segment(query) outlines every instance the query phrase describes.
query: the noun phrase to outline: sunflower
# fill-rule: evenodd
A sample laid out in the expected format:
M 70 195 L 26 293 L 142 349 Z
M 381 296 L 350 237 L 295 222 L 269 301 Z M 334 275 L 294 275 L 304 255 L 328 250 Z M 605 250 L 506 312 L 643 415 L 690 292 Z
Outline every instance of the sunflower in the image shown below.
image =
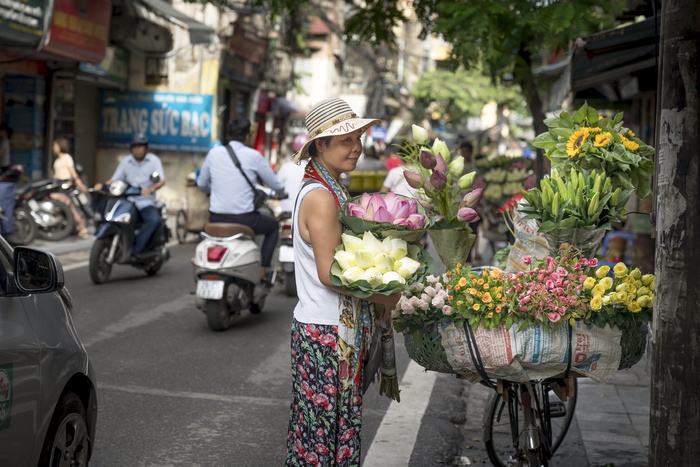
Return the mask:
M 594 146 L 597 147 L 604 147 L 608 145 L 612 140 L 612 134 L 608 132 L 604 132 L 606 133 L 602 133 L 595 135 Z
M 580 151 L 580 147 L 586 142 L 589 132 L 583 128 L 576 131 L 570 136 L 568 141 L 566 145 L 567 150 L 567 154 L 571 157 L 577 156 Z
M 626 149 L 633 151 L 635 151 L 639 149 L 639 144 L 633 141 L 628 139 L 624 136 L 620 135 L 623 144 Z

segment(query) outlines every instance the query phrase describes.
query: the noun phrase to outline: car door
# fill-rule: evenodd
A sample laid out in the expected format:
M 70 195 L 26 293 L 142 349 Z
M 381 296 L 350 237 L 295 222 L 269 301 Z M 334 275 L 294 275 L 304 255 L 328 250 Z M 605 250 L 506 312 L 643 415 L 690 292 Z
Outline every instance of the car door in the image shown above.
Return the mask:
M 28 300 L 28 305 L 32 300 L 7 293 L 7 276 L 12 270 L 10 250 L 6 243 L 0 239 L 0 447 L 0 466 L 19 465 L 29 465 L 37 429 L 38 405 L 40 394 L 39 363 L 40 347 L 25 312 L 23 301 Z

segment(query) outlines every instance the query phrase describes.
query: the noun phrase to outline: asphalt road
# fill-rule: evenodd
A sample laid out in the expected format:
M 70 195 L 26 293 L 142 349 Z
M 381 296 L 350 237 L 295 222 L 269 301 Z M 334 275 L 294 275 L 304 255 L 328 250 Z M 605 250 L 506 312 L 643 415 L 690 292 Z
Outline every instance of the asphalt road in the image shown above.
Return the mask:
M 210 332 L 203 314 L 194 307 L 194 285 L 190 260 L 194 251 L 194 243 L 172 247 L 170 260 L 154 278 L 128 266 L 115 266 L 109 282 L 100 286 L 92 285 L 86 267 L 67 268 L 66 283 L 75 301 L 74 322 L 96 369 L 99 411 L 94 453 L 90 465 L 94 467 L 150 466 L 281 466 L 285 455 L 290 391 L 289 348 L 289 331 L 295 299 L 284 296 L 281 286 L 273 290 L 261 315 L 248 315 L 241 323 L 223 332 Z M 363 453 L 367 451 L 389 406 L 389 400 L 370 390 L 364 399 Z M 402 375 L 408 362 L 398 338 L 399 370 Z

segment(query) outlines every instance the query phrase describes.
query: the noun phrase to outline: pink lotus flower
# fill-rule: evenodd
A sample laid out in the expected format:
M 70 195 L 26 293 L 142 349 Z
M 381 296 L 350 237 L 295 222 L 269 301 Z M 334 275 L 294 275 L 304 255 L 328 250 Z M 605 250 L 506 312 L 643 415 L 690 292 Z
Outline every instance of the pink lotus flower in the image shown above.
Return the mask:
M 469 207 L 472 208 L 478 205 L 481 199 L 483 191 L 483 188 L 478 188 L 468 193 L 464 196 L 463 201 L 465 203 L 465 207 Z
M 415 189 L 419 189 L 424 186 L 423 181 L 421 177 L 418 173 L 408 170 L 404 170 L 404 177 L 407 181 L 408 185 Z
M 417 202 L 414 198 L 410 200 L 398 196 L 392 192 L 383 196 L 378 193 L 370 194 L 364 193 L 360 200 L 360 204 L 349 202 L 347 206 L 347 211 L 349 215 L 367 220 L 388 223 L 392 223 L 396 225 L 406 225 L 413 229 L 419 229 L 423 227 L 426 219 L 425 216 L 416 212 Z
M 481 217 L 479 217 L 477 212 L 472 208 L 468 207 L 462 207 L 458 212 L 457 218 L 461 221 L 469 223 L 477 221 Z
M 436 161 L 436 164 L 434 168 L 435 171 L 446 172 L 447 172 L 448 167 L 446 162 L 443 157 L 439 152 L 435 157 Z

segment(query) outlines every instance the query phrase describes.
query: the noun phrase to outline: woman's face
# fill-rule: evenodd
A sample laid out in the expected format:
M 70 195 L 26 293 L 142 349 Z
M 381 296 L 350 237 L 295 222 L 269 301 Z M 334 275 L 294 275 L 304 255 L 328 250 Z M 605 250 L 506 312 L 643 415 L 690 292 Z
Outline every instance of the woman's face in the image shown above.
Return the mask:
M 361 136 L 363 132 L 362 130 L 358 130 L 348 134 L 337 136 L 333 136 L 330 141 L 326 142 L 322 141 L 317 141 L 318 161 L 326 167 L 335 178 L 339 178 L 342 173 L 353 171 L 362 152 Z
M 53 153 L 56 155 L 62 154 L 61 153 L 61 152 L 59 144 L 56 142 L 54 142 L 52 146 Z

